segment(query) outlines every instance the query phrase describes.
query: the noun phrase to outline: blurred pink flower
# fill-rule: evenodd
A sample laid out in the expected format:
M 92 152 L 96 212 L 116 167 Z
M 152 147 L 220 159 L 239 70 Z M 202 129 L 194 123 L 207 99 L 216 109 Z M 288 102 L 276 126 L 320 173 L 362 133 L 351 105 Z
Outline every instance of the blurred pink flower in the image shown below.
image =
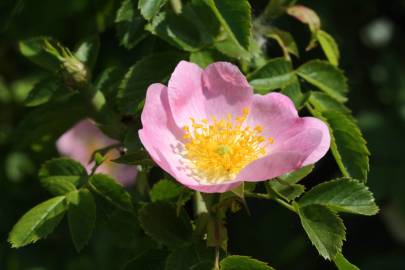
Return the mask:
M 181 61 L 177 66 L 170 79 L 167 87 L 161 84 L 153 84 L 149 86 L 141 118 L 143 127 L 138 133 L 144 146 L 156 163 L 181 183 L 189 188 L 205 192 L 224 192 L 236 187 L 243 181 L 264 181 L 295 170 L 299 168 L 316 162 L 327 153 L 330 145 L 330 137 L 328 128 L 321 120 L 311 117 L 300 118 L 291 100 L 286 96 L 275 92 L 264 95 L 254 94 L 246 79 L 236 66 L 225 62 L 218 62 L 210 65 L 204 70 L 189 62 Z
M 92 154 L 95 150 L 119 143 L 117 141 L 108 137 L 101 132 L 90 119 L 86 119 L 81 121 L 61 136 L 56 143 L 57 148 L 60 154 L 67 156 L 80 162 L 85 168 L 89 173 L 94 166 L 94 162 L 89 163 Z M 119 157 L 120 154 L 118 150 L 114 148 L 109 151 L 106 156 L 106 161 L 100 165 L 95 172 L 108 174 L 115 178 L 125 186 L 133 184 L 137 174 L 137 170 L 135 166 L 131 166 L 115 163 L 110 160 L 112 160 Z

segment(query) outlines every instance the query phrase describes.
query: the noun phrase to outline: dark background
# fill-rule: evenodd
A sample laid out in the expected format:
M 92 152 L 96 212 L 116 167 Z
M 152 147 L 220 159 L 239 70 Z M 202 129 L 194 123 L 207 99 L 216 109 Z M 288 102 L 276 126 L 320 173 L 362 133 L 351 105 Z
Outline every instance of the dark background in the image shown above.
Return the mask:
M 341 65 L 349 79 L 350 91 L 348 105 L 353 111 L 366 137 L 371 152 L 369 180 L 368 184 L 375 195 L 381 210 L 377 216 L 371 217 L 344 215 L 347 232 L 347 241 L 343 250 L 347 258 L 363 270 L 383 269 L 392 270 L 405 268 L 405 131 L 405 0 L 355 0 L 351 1 L 329 0 L 308 0 L 299 2 L 312 8 L 319 14 L 324 29 L 336 38 L 341 52 Z M 80 255 L 76 253 L 69 237 L 66 221 L 47 239 L 30 246 L 15 250 L 11 249 L 6 241 L 8 233 L 13 225 L 24 212 L 49 196 L 40 187 L 36 174 L 39 163 L 57 155 L 52 145 L 39 155 L 16 147 L 11 140 L 16 126 L 27 110 L 21 103 L 36 80 L 45 74 L 18 54 L 17 40 L 40 35 L 53 36 L 70 47 L 89 34 L 101 31 L 101 52 L 95 73 L 100 69 L 109 65 L 129 66 L 140 57 L 147 48 L 147 43 L 137 51 L 128 51 L 118 46 L 115 31 L 111 24 L 120 1 L 106 0 L 74 0 L 66 1 L 44 0 L 0 0 L 0 269 L 14 270 L 21 269 L 39 270 L 46 269 L 114 269 L 114 254 L 121 252 L 119 241 L 100 223 L 89 245 Z M 332 264 L 323 260 L 311 245 L 300 225 L 297 217 L 275 204 L 251 198 L 248 202 L 251 216 L 242 211 L 228 217 L 229 241 L 230 253 L 247 255 L 269 262 L 278 269 L 335 269 Z M 307 28 L 288 16 L 276 21 L 277 26 L 292 32 L 298 44 L 302 57 L 296 63 L 316 57 L 323 57 L 319 49 L 303 53 L 309 37 Z M 310 186 L 333 177 L 337 170 L 331 157 L 327 156 L 311 176 L 304 180 L 305 185 Z M 255 14 L 259 14 L 267 1 L 251 1 Z M 270 55 L 281 55 L 276 43 L 269 42 L 267 48 Z

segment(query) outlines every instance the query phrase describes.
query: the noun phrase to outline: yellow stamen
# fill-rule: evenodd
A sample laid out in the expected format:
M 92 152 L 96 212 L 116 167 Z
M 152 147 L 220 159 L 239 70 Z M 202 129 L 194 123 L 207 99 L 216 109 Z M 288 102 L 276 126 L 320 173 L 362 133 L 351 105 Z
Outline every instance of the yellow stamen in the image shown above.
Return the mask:
M 190 162 L 192 174 L 199 180 L 209 183 L 222 183 L 234 179 L 239 172 L 247 165 L 253 161 L 265 155 L 267 146 L 274 143 L 274 139 L 270 137 L 267 139 L 261 135 L 263 127 L 259 125 L 252 128 L 245 123 L 250 110 L 245 107 L 241 116 L 234 117 L 228 113 L 225 118 L 219 120 L 215 117 L 211 117 L 212 121 L 206 119 L 196 120 L 190 117 L 191 125 L 183 127 L 184 132 L 185 146 L 184 156 Z

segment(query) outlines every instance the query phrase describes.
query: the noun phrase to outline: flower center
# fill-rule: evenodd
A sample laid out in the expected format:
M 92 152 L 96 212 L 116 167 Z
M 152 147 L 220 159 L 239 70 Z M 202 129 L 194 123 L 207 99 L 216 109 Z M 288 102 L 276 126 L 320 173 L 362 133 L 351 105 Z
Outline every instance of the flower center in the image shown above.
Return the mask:
M 202 182 L 211 183 L 222 183 L 234 179 L 239 172 L 248 164 L 257 159 L 266 155 L 266 149 L 268 145 L 273 143 L 273 138 L 266 139 L 262 134 L 263 127 L 259 125 L 252 127 L 245 123 L 250 110 L 245 108 L 242 115 L 234 118 L 229 113 L 226 119 L 218 119 L 212 116 L 211 121 L 204 119 L 197 121 L 191 117 L 191 125 L 184 127 L 185 150 L 184 155 L 190 164 L 191 174 Z

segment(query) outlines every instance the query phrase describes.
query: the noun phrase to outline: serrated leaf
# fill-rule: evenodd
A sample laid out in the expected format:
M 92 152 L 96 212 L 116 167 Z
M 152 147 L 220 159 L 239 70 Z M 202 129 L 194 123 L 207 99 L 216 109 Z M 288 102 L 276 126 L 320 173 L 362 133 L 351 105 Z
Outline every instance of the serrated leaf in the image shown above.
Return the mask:
M 364 182 L 367 180 L 367 175 L 369 168 L 369 152 L 367 148 L 366 143 L 359 128 L 355 120 L 351 115 L 349 110 L 343 105 L 337 102 L 326 95 L 316 94 L 312 93 L 310 101 L 315 110 L 312 109 L 313 114 L 323 119 L 330 126 L 331 140 L 331 150 L 340 169 L 344 176 L 358 179 Z
M 68 158 L 58 158 L 47 161 L 41 167 L 39 171 L 39 176 L 42 186 L 50 192 L 55 195 L 62 195 L 72 191 L 76 190 L 76 187 L 83 183 L 84 183 L 87 173 L 84 167 L 78 162 Z
M 69 206 L 68 215 L 68 222 L 71 235 L 74 244 L 77 251 L 81 251 L 88 242 L 92 234 L 95 225 L 96 215 L 96 205 L 92 194 L 86 189 L 80 189 L 80 190 L 71 192 L 67 196 L 68 208 Z
M 85 64 L 88 68 L 93 69 L 97 59 L 100 48 L 100 41 L 99 36 L 95 35 L 94 36 L 90 36 L 85 39 L 79 44 L 74 53 L 75 57 L 80 61 Z
M 66 87 L 58 80 L 54 78 L 47 78 L 42 80 L 35 84 L 33 88 L 29 93 L 24 102 L 25 106 L 32 107 L 44 104 L 51 100 L 56 98 L 66 96 L 72 92 Z
M 298 57 L 299 57 L 299 53 L 297 45 L 291 33 L 287 32 L 275 27 L 269 27 L 265 34 L 268 38 L 271 38 L 275 40 L 279 45 L 282 49 L 284 54 L 287 59 L 289 59 L 289 54 L 292 54 Z
M 113 160 L 113 162 L 130 165 L 142 165 L 147 166 L 154 165 L 154 163 L 146 152 L 141 150 L 139 150 L 135 152 L 130 152 L 123 155 L 118 158 Z
M 49 37 L 35 37 L 25 40 L 19 42 L 19 48 L 21 53 L 31 61 L 39 66 L 52 72 L 56 72 L 60 69 L 61 65 L 61 60 L 64 56 L 59 52 L 64 49 L 62 45 L 55 40 Z M 49 48 L 55 49 L 53 51 L 49 51 Z
M 338 253 L 333 259 L 333 260 L 335 264 L 339 270 L 360 270 L 358 267 L 352 264 L 344 257 L 342 253 Z
M 251 38 L 251 8 L 249 2 L 246 0 L 235 1 L 233 0 L 207 0 L 208 5 L 209 5 L 225 30 L 232 41 L 241 48 L 241 50 L 249 51 Z
M 378 212 L 378 208 L 375 202 L 372 194 L 364 184 L 358 181 L 353 179 L 342 178 L 322 183 L 314 187 L 303 196 L 299 201 L 300 206 L 304 207 L 308 205 L 316 204 L 325 206 L 335 211 L 366 215 L 373 215 Z
M 226 56 L 216 50 L 200 50 L 202 51 L 192 52 L 190 55 L 190 62 L 194 63 L 198 65 L 202 68 L 206 68 L 211 63 L 225 59 L 226 59 Z
M 165 245 L 171 248 L 176 248 L 186 243 L 191 240 L 192 232 L 191 222 L 187 214 L 183 208 L 178 215 L 177 214 L 176 207 L 172 204 L 160 202 L 147 204 L 139 210 L 138 217 L 141 225 L 145 232 L 156 241 Z
M 282 88 L 288 85 L 293 82 L 296 77 L 295 73 L 292 71 L 292 67 L 291 63 L 284 58 L 276 58 L 271 60 L 263 66 L 247 76 L 247 78 L 252 86 L 256 92 L 263 94 L 267 93 L 276 89 Z
M 204 264 L 207 268 L 203 269 L 212 269 L 214 265 L 214 250 L 206 247 L 205 243 L 191 243 L 180 247 L 174 250 L 167 258 L 166 263 L 165 270 L 183 270 L 198 269 L 199 265 Z
M 367 148 L 366 143 L 362 136 L 361 132 L 353 119 L 345 114 L 340 112 L 327 111 L 322 114 L 324 116 L 332 131 L 331 151 L 334 156 L 341 171 L 346 177 L 352 177 L 360 180 L 366 183 L 369 169 L 369 156 L 370 154 Z
M 115 21 L 116 23 L 117 35 L 120 41 L 120 45 L 121 45 L 128 49 L 132 49 L 141 41 L 147 36 L 147 32 L 144 29 L 145 21 L 142 17 L 138 9 L 138 0 L 124 0 L 121 5 L 117 13 Z
M 135 65 L 131 67 L 120 84 L 117 97 L 117 102 L 119 107 L 122 112 L 135 112 L 139 103 L 143 100 L 148 86 L 153 83 L 160 82 L 169 76 L 178 62 L 184 57 L 183 53 L 177 52 L 165 52 L 163 53 L 157 53 L 139 60 Z
M 185 190 L 183 187 L 167 179 L 162 179 L 153 186 L 150 192 L 151 201 L 153 202 L 162 201 L 170 201 L 174 202 Z
M 296 71 L 298 75 L 311 84 L 315 86 L 337 100 L 343 102 L 348 99 L 344 96 L 348 91 L 347 80 L 342 71 L 327 62 L 318 60 L 312 60 L 299 67 Z
M 142 15 L 145 19 L 149 20 L 157 14 L 157 13 L 167 1 L 168 0 L 139 0 L 138 2 L 138 6 Z
M 298 207 L 298 213 L 303 227 L 312 243 L 317 249 L 320 255 L 326 259 L 332 259 L 341 251 L 343 243 L 345 239 L 345 226 L 339 216 L 331 210 L 324 206 L 320 205 L 309 205 L 305 207 Z
M 239 256 L 233 255 L 235 256 L 229 256 L 224 259 L 220 262 L 221 268 L 221 270 L 273 270 L 275 269 L 269 266 L 265 263 L 255 259 L 245 256 Z
M 95 174 L 89 178 L 89 182 L 91 189 L 101 196 L 109 202 L 119 208 L 125 211 L 132 211 L 134 207 L 133 206 L 131 197 L 125 190 L 122 185 L 118 183 L 115 179 L 107 175 L 101 174 Z
M 35 242 L 40 239 L 47 237 L 55 228 L 61 220 L 67 208 L 66 205 L 65 196 L 59 196 L 48 200 L 36 206 L 23 215 L 15 225 L 9 235 L 8 241 L 10 242 L 13 248 L 18 248 Z
M 340 54 L 337 44 L 332 36 L 326 32 L 322 30 L 318 31 L 317 30 L 316 36 L 319 43 L 327 58 L 332 65 L 338 66 L 339 62 Z

